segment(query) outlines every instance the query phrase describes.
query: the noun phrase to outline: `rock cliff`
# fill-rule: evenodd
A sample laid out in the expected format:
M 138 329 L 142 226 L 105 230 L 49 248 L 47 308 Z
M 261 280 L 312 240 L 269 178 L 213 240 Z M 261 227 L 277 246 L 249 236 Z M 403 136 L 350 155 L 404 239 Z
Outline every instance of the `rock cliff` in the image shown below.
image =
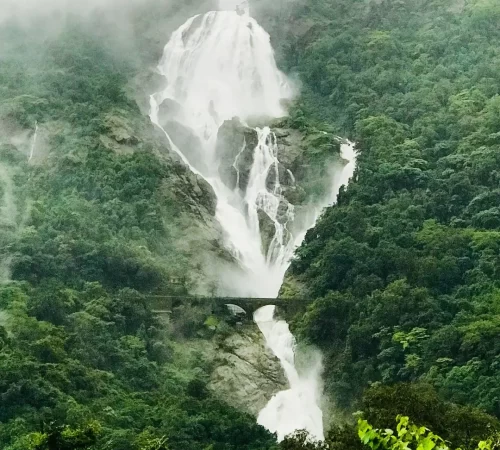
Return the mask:
M 310 205 L 321 200 L 331 187 L 332 181 L 331 167 L 336 164 L 342 164 L 340 157 L 340 140 L 332 133 L 305 127 L 299 129 L 287 117 L 268 122 L 272 132 L 271 139 L 276 143 L 278 164 L 270 167 L 266 181 L 266 187 L 271 193 L 278 189 L 282 199 L 278 208 L 277 220 L 287 224 L 288 230 L 293 229 L 293 224 L 289 222 L 289 203 L 294 206 L 295 215 L 294 224 L 301 224 L 308 212 Z M 248 184 L 256 147 L 258 143 L 258 131 L 244 124 L 238 117 L 224 122 L 219 129 L 217 137 L 216 154 L 219 164 L 218 170 L 222 180 L 230 190 L 236 190 L 244 197 Z M 263 211 L 258 211 L 263 247 L 266 251 L 275 232 L 274 221 Z M 256 123 L 257 128 L 267 125 Z
M 242 124 L 238 117 L 231 120 L 226 120 L 219 129 L 217 137 L 216 152 L 216 156 L 219 162 L 219 173 L 223 182 L 232 190 L 237 188 L 244 192 L 247 187 L 251 169 L 254 159 L 254 150 L 258 143 L 258 136 L 256 130 Z
M 216 393 L 219 398 L 223 398 L 230 405 L 257 416 L 259 412 L 267 403 L 273 395 L 282 390 L 287 388 L 287 382 L 279 361 L 265 344 L 264 340 L 256 326 L 244 326 L 238 331 L 223 339 L 216 348 L 214 363 L 215 367 L 208 387 Z

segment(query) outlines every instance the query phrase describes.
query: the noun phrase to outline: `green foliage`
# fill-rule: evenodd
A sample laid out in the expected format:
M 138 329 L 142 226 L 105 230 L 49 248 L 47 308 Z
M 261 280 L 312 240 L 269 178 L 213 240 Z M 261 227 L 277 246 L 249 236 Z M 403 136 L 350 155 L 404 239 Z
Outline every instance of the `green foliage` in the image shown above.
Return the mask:
M 300 430 L 290 435 L 285 437 L 280 443 L 279 449 L 283 450 L 328 450 L 329 448 L 326 443 L 312 440 L 306 431 Z
M 391 429 L 386 429 L 382 430 L 374 428 L 365 420 L 361 419 L 358 420 L 358 434 L 362 443 L 374 450 L 378 449 L 397 450 L 406 450 L 410 449 L 417 450 L 447 450 L 450 448 L 443 439 L 425 427 L 416 425 L 411 422 L 407 416 L 397 416 L 397 422 L 396 433 Z M 477 450 L 492 450 L 496 443 L 490 439 L 484 441 L 480 441 L 477 446 Z
M 435 448 L 438 450 L 443 450 L 448 449 L 443 439 L 433 433 L 425 427 L 419 427 L 411 423 L 408 417 L 404 416 L 397 416 L 398 423 L 396 429 L 396 433 L 390 429 L 381 430 L 375 429 L 365 420 L 361 419 L 358 420 L 358 434 L 363 444 L 367 445 L 373 450 L 381 448 L 386 449 L 397 450 L 414 448 L 418 450 L 431 450 Z M 480 443 L 479 448 L 483 448 Z
M 500 423 L 494 418 L 469 407 L 463 407 L 442 401 L 430 386 L 413 383 L 391 387 L 381 386 L 373 387 L 367 390 L 363 399 L 362 410 L 353 415 L 358 417 L 357 424 L 350 421 L 340 425 L 341 418 L 335 416 L 334 423 L 328 428 L 324 442 L 313 441 L 306 431 L 299 431 L 286 437 L 279 445 L 282 450 L 362 450 L 368 447 L 372 449 L 411 449 L 415 450 L 456 448 L 463 449 L 497 449 L 500 444 Z M 391 428 L 394 422 L 395 411 L 404 411 L 404 415 L 396 412 L 398 423 L 395 432 Z M 415 422 L 424 426 L 417 426 L 407 418 L 410 413 Z
M 498 364 L 500 353 L 498 344 L 499 284 L 498 233 L 500 229 L 498 202 L 500 150 L 498 137 L 500 69 L 500 34 L 493 23 L 498 14 L 498 3 L 486 1 L 460 2 L 444 0 L 389 1 L 303 0 L 284 13 L 286 20 L 277 23 L 281 63 L 288 70 L 298 73 L 303 82 L 302 95 L 291 112 L 300 127 L 328 122 L 341 134 L 356 142 L 358 157 L 355 181 L 341 191 L 336 206 L 325 211 L 314 230 L 309 231 L 292 264 L 287 285 L 317 300 L 294 326 L 303 337 L 320 346 L 326 356 L 326 388 L 342 407 L 353 408 L 368 385 L 422 380 L 432 383 L 445 398 L 463 404 L 472 404 L 500 417 Z
M 36 441 L 42 450 L 53 433 L 62 442 L 70 442 L 69 429 L 84 430 L 87 422 L 97 421 L 102 425 L 91 450 L 112 448 L 121 450 L 164 449 L 167 442 L 160 436 L 168 436 L 168 449 L 197 449 L 213 444 L 224 450 L 270 448 L 274 438 L 255 422 L 254 418 L 236 411 L 215 399 L 207 389 L 203 362 L 198 356 L 188 357 L 187 346 L 174 346 L 169 334 L 139 299 L 141 294 L 127 290 L 111 295 L 99 283 L 90 283 L 82 290 L 59 289 L 53 295 L 64 300 L 65 310 L 57 315 L 61 323 L 55 324 L 29 316 L 30 291 L 38 300 L 37 306 L 48 296 L 26 285 L 0 287 L 0 300 L 3 306 L 0 339 L 0 359 L 2 407 L 0 411 L 0 441 L 4 449 L 15 450 L 28 448 L 26 442 Z M 40 423 L 68 424 L 65 428 L 56 425 L 49 431 L 39 430 Z M 50 311 L 48 298 L 43 310 Z
M 35 31 L 16 23 L 1 22 L 2 60 L 0 67 L 0 121 L 8 134 L 0 136 L 0 169 L 7 167 L 9 177 L 0 178 L 0 208 L 4 207 L 4 194 L 10 187 L 19 213 L 12 224 L 0 221 L 0 259 L 12 277 L 0 282 L 0 448 L 8 450 L 82 449 L 95 450 L 190 450 L 209 448 L 220 450 L 265 449 L 274 447 L 274 437 L 255 422 L 254 418 L 225 405 L 207 389 L 208 363 L 186 344 L 175 342 L 175 327 L 154 316 L 146 297 L 149 293 L 177 294 L 186 288 L 170 285 L 169 278 L 197 278 L 195 265 L 178 248 L 179 235 L 185 237 L 188 202 L 193 201 L 185 186 L 175 186 L 179 179 L 186 179 L 187 169 L 166 156 L 163 139 L 157 138 L 148 118 L 142 115 L 134 101 L 127 94 L 137 69 L 129 55 L 114 51 L 106 34 L 121 30 L 97 30 L 84 20 L 68 17 L 66 24 L 58 24 L 57 32 L 46 33 L 53 23 L 40 24 Z M 25 163 L 30 141 L 10 145 L 10 130 L 30 137 L 36 120 L 39 126 L 39 147 L 31 165 Z M 195 336 L 208 315 L 198 310 L 184 318 L 182 336 Z M 179 316 L 186 310 L 180 307 L 173 312 Z M 93 17 L 101 25 L 106 19 Z
M 302 0 L 293 3 L 276 29 L 283 67 L 302 78 L 302 95 L 291 109 L 290 124 L 306 133 L 305 152 L 311 174 L 322 174 L 324 155 L 338 150 L 331 140 L 332 132 L 355 139 L 359 153 L 356 180 L 340 192 L 336 207 L 328 209 L 299 250 L 291 269 L 293 291 L 317 299 L 295 325 L 301 336 L 320 346 L 325 354 L 326 389 L 345 409 L 360 406 L 376 429 L 363 422 L 363 437 L 370 445 L 424 450 L 445 445 L 441 438 L 408 422 L 398 427 L 397 436 L 386 431 L 396 414 L 408 415 L 462 448 L 475 448 L 489 431 L 498 431 L 498 422 L 478 410 L 442 402 L 433 390 L 415 382 L 430 382 L 444 398 L 462 404 L 472 404 L 500 417 L 500 305 L 500 210 L 500 134 L 500 56 L 499 9 L 496 1 L 404 1 Z M 168 283 L 170 275 L 196 274 L 196 269 L 176 248 L 177 230 L 182 227 L 182 206 L 173 190 L 175 176 L 186 171 L 162 155 L 162 147 L 128 93 L 137 69 L 132 60 L 112 50 L 104 34 L 72 18 L 58 33 L 45 34 L 41 26 L 34 32 L 18 24 L 1 24 L 0 120 L 8 129 L 32 130 L 36 121 L 47 137 L 47 149 L 39 164 L 27 167 L 22 151 L 0 137 L 0 164 L 6 174 L 0 184 L 2 213 L 12 191 L 18 212 L 13 220 L 0 222 L 0 257 L 15 281 L 0 286 L 0 447 L 10 450 L 90 447 L 94 450 L 191 450 L 203 448 L 219 450 L 276 448 L 273 437 L 246 415 L 227 407 L 208 392 L 205 362 L 184 344 L 176 344 L 172 335 L 192 338 L 217 325 L 219 337 L 229 330 L 196 308 L 181 306 L 172 313 L 177 325 L 168 328 L 152 315 L 144 294 L 174 290 Z M 360 449 L 353 427 L 331 427 L 326 444 L 310 442 L 302 431 L 282 441 L 281 449 Z M 323 193 L 314 176 L 306 190 L 312 196 Z M 147 28 L 151 16 L 138 14 L 138 28 Z M 490 450 L 487 441 L 477 448 Z M 329 129 L 328 138 L 317 130 Z
M 500 431 L 500 422 L 496 419 L 475 408 L 453 404 L 440 399 L 433 387 L 427 384 L 417 383 L 401 383 L 391 386 L 386 386 L 379 384 L 371 387 L 364 392 L 360 408 L 363 412 L 363 416 L 369 423 L 378 428 L 384 429 L 392 426 L 394 418 L 398 414 L 411 417 L 414 421 L 432 430 L 447 441 L 451 442 L 456 446 L 464 448 L 475 448 L 479 441 L 490 435 Z
M 136 443 L 138 450 L 169 450 L 168 445 L 168 441 L 166 437 L 156 438 L 152 436 L 151 432 L 147 430 L 141 434 L 138 438 Z
M 52 427 L 52 429 L 42 434 L 38 433 L 29 438 L 34 442 L 33 450 L 66 450 L 87 449 L 91 449 L 96 442 L 101 428 L 99 423 L 94 421 L 88 424 L 84 428 L 72 429 L 68 426 L 64 427 Z

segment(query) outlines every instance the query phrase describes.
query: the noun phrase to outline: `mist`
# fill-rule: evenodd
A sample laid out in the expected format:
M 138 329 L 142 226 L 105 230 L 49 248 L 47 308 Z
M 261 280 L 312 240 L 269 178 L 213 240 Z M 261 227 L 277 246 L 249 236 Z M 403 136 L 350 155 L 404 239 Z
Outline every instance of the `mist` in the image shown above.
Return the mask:
M 26 34 L 33 35 L 37 44 L 56 39 L 62 32 L 79 28 L 101 41 L 104 46 L 119 58 L 133 62 L 135 65 L 146 64 L 151 66 L 156 64 L 171 33 L 187 19 L 194 14 L 202 13 L 215 8 L 215 0 L 193 0 L 189 1 L 171 0 L 88 0 L 81 2 L 69 0 L 0 0 L 0 33 L 3 24 L 14 25 L 23 29 Z M 0 38 L 0 59 L 5 45 Z
M 0 21 L 15 18 L 25 20 L 29 20 L 36 17 L 42 17 L 63 18 L 68 14 L 86 15 L 98 10 L 108 12 L 113 11 L 117 13 L 132 9 L 138 5 L 150 2 L 150 0 L 87 0 L 84 2 L 76 2 L 69 0 L 2 0 L 2 4 L 0 8 Z
M 10 281 L 12 257 L 10 250 L 10 246 L 16 240 L 25 224 L 29 212 L 27 207 L 18 197 L 14 180 L 15 176 L 19 173 L 18 169 L 3 161 L 0 161 L 0 284 Z

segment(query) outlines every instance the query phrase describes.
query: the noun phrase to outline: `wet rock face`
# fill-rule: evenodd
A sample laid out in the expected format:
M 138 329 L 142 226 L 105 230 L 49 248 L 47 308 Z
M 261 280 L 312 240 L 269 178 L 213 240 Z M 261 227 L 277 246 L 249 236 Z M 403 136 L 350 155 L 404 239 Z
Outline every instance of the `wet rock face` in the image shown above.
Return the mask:
M 181 178 L 185 186 L 189 186 L 191 188 L 189 193 L 191 198 L 195 200 L 195 206 L 201 207 L 207 210 L 211 216 L 215 216 L 216 210 L 217 200 L 212 188 L 207 181 L 200 177 L 189 171 L 186 171 L 184 177 Z
M 172 141 L 182 152 L 192 166 L 202 173 L 208 173 L 208 168 L 204 163 L 203 146 L 199 138 L 192 129 L 179 122 L 178 118 L 181 112 L 181 105 L 174 100 L 168 98 L 163 101 L 159 107 L 158 116 L 159 123 L 163 129 L 167 132 Z
M 326 132 L 312 127 L 302 131 L 290 127 L 286 119 L 277 119 L 270 125 L 277 138 L 278 148 L 278 158 L 284 169 L 279 168 L 279 179 L 282 186 L 282 193 L 287 200 L 295 206 L 304 205 L 325 195 L 331 185 L 331 173 L 329 169 L 335 164 L 342 164 L 340 157 L 340 142 L 338 137 L 330 131 Z M 271 173 L 267 182 L 272 185 Z
M 249 327 L 231 335 L 223 340 L 216 351 L 215 370 L 213 371 L 209 387 L 219 398 L 223 398 L 227 403 L 236 408 L 250 413 L 256 416 L 267 403 L 273 395 L 282 390 L 287 388 L 287 382 L 278 359 L 274 355 L 266 346 L 263 338 L 258 330 Z
M 219 162 L 219 173 L 224 184 L 233 191 L 237 186 L 240 190 L 245 191 L 248 185 L 249 177 L 253 161 L 255 148 L 258 143 L 258 135 L 255 129 L 244 126 L 238 118 L 234 118 L 224 122 L 221 126 L 218 131 L 216 147 L 216 156 Z
M 158 118 L 160 124 L 164 129 L 166 124 L 170 121 L 174 120 L 180 113 L 181 109 L 181 105 L 173 99 L 168 98 L 163 101 L 159 107 Z
M 261 240 L 263 249 L 267 252 L 273 237 L 275 235 L 276 229 L 274 223 L 268 215 L 264 211 L 260 210 L 258 212 L 259 226 L 261 233 Z
M 270 167 L 266 181 L 266 187 L 271 192 L 280 194 L 292 204 L 296 206 L 307 203 L 315 196 L 322 195 L 331 184 L 330 175 L 327 169 L 332 163 L 339 160 L 339 151 L 340 145 L 334 134 L 312 128 L 304 132 L 291 127 L 286 118 L 271 121 L 270 126 L 272 133 L 271 138 L 276 139 L 278 164 Z M 216 154 L 219 164 L 218 170 L 222 180 L 230 190 L 234 190 L 238 187 L 243 193 L 247 187 L 255 150 L 258 143 L 258 135 L 256 130 L 244 125 L 237 117 L 224 122 L 219 129 L 217 137 Z
M 210 171 L 204 162 L 203 150 L 204 151 L 201 141 L 191 129 L 174 120 L 171 120 L 162 125 L 163 129 L 168 133 L 173 142 L 183 153 L 191 165 L 197 169 L 200 173 L 207 173 Z
M 275 191 L 278 180 L 279 182 L 281 193 L 290 204 L 297 206 L 307 201 L 307 195 L 301 184 L 301 176 L 303 163 L 303 136 L 299 131 L 290 128 L 286 128 L 284 124 L 278 122 L 272 128 L 277 140 L 278 148 L 278 158 L 280 162 L 278 166 L 278 175 L 277 177 L 275 165 L 271 167 L 267 177 L 266 183 L 267 187 L 270 191 Z

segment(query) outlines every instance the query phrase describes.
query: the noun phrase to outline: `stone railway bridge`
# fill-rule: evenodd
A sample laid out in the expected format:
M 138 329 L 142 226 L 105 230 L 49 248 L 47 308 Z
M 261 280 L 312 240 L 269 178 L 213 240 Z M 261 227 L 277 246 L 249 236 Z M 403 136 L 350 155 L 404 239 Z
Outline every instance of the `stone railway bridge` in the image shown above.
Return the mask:
M 244 310 L 247 316 L 252 317 L 254 312 L 261 307 L 268 305 L 275 305 L 278 314 L 285 316 L 290 317 L 305 309 L 312 300 L 308 299 L 290 298 L 291 299 L 269 298 L 229 297 L 206 297 L 184 296 L 152 296 L 146 296 L 147 301 L 154 313 L 159 315 L 171 313 L 173 309 L 184 304 L 188 304 L 202 308 L 213 313 L 227 311 L 228 306 L 235 305 Z

